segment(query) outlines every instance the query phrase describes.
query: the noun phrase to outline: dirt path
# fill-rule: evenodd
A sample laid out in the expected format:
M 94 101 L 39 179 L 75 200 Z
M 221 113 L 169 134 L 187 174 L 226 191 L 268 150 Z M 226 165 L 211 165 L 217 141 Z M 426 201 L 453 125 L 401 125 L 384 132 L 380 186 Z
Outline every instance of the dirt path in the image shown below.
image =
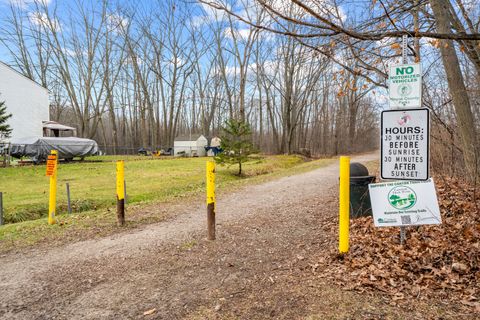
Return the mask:
M 84 241 L 48 250 L 32 250 L 0 257 L 0 318 L 5 319 L 133 319 L 137 318 L 170 319 L 238 318 L 249 319 L 282 318 L 286 319 L 336 315 L 340 318 L 373 318 L 404 317 L 407 311 L 386 307 L 379 311 L 374 297 L 360 297 L 341 291 L 333 285 L 323 283 L 308 257 L 324 250 L 331 237 L 323 232 L 322 223 L 332 220 L 335 214 L 338 167 L 333 165 L 310 172 L 280 179 L 219 197 L 217 211 L 217 242 L 205 241 L 205 206 L 202 202 L 171 207 L 180 214 L 167 221 L 136 230 L 97 240 Z M 361 162 L 377 159 L 376 153 L 353 158 Z M 143 316 L 144 311 L 154 309 L 153 315 Z M 415 318 L 415 312 L 408 317 Z

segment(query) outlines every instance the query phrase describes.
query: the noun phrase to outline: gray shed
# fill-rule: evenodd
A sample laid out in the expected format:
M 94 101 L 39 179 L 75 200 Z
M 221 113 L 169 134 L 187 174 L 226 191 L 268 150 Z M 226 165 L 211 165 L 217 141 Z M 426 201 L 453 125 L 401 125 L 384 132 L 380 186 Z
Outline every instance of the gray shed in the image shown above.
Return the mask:
M 174 142 L 174 156 L 179 156 L 183 155 L 190 156 L 197 156 L 201 157 L 206 156 L 206 152 L 204 148 L 208 146 L 208 140 L 201 134 L 191 134 L 177 137 Z

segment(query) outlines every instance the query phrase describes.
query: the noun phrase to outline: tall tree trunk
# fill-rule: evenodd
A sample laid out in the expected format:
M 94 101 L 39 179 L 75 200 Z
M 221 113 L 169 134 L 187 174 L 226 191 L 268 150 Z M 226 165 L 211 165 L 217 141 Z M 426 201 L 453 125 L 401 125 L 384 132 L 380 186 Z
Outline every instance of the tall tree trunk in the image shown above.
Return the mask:
M 459 60 L 452 40 L 441 40 L 440 50 L 444 67 L 446 72 L 449 89 L 455 110 L 456 116 L 462 142 L 462 147 L 464 154 L 464 160 L 469 179 L 475 179 L 475 175 L 480 178 L 477 161 L 479 153 L 478 137 L 476 131 L 471 105 L 469 100 L 460 66 Z M 442 33 L 451 33 L 451 22 L 449 19 L 447 4 L 442 0 L 431 0 L 430 2 L 437 24 L 437 32 Z

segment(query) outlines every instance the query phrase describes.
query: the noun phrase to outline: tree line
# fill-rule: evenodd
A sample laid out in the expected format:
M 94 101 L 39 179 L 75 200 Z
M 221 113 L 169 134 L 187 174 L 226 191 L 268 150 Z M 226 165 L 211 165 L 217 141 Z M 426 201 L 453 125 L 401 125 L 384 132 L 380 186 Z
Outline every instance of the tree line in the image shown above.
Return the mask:
M 271 34 L 240 22 L 227 13 L 194 3 L 157 0 L 143 5 L 123 4 L 111 5 L 106 1 L 74 1 L 64 5 L 35 1 L 27 9 L 12 2 L 1 28 L 1 41 L 10 52 L 9 63 L 25 75 L 49 89 L 51 94 L 51 119 L 76 127 L 80 136 L 95 139 L 113 154 L 143 147 L 155 149 L 173 146 L 174 137 L 181 134 L 201 133 L 209 137 L 217 134 L 225 120 L 236 117 L 249 122 L 254 132 L 255 143 L 262 151 L 276 153 L 290 153 L 308 149 L 317 154 L 334 154 L 348 150 L 373 148 L 376 143 L 376 102 L 368 94 L 373 88 L 364 84 L 364 80 L 354 75 L 338 75 L 339 67 L 327 57 L 320 55 L 299 43 L 295 39 Z M 245 5 L 245 14 L 259 22 L 267 20 L 266 12 L 259 7 L 252 8 Z M 341 94 L 340 89 L 347 80 L 356 89 Z
M 400 36 L 407 34 L 411 40 L 408 50 L 409 61 L 421 61 L 424 72 L 423 103 L 434 115 L 432 152 L 435 156 L 434 165 L 444 170 L 465 170 L 473 177 L 479 175 L 479 97 L 480 69 L 479 2 L 475 0 L 371 0 L 352 5 L 349 1 L 333 0 L 312 1 L 234 0 L 210 0 L 190 1 L 156 0 L 146 2 L 76 1 L 61 3 L 37 0 L 26 5 L 12 2 L 2 17 L 0 39 L 9 53 L 7 62 L 28 77 L 48 88 L 51 94 L 51 118 L 76 127 L 80 136 L 94 139 L 110 153 L 122 153 L 143 147 L 154 149 L 171 147 L 176 136 L 181 134 L 200 133 L 210 137 L 217 134 L 224 121 L 233 118 L 248 122 L 252 128 L 255 145 L 264 152 L 281 153 L 310 152 L 319 156 L 374 149 L 378 144 L 378 112 L 386 106 L 387 66 L 401 61 Z M 453 169 L 451 163 L 465 164 Z

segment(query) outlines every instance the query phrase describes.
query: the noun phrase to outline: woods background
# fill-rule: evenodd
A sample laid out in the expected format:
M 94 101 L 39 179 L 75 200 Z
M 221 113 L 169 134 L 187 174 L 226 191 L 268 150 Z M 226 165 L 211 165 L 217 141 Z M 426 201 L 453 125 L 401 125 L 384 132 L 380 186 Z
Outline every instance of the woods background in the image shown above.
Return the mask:
M 376 149 L 379 143 L 378 123 L 381 110 L 388 108 L 387 77 L 388 65 L 401 62 L 401 35 L 406 34 L 410 37 L 409 62 L 420 61 L 424 72 L 423 102 L 432 112 L 432 164 L 437 171 L 449 174 L 462 175 L 474 180 L 479 176 L 480 72 L 480 4 L 478 0 L 384 0 L 380 1 L 290 0 L 222 0 L 182 1 L 178 0 L 128 1 L 94 1 L 13 0 L 2 2 L 0 33 L 2 60 L 50 90 L 51 119 L 76 127 L 79 136 L 95 139 L 104 151 L 111 154 L 134 153 L 141 147 L 156 149 L 172 147 L 175 136 L 199 132 L 211 138 L 228 118 L 239 118 L 249 122 L 253 129 L 255 146 L 268 153 L 292 153 L 309 151 L 314 155 L 332 155 Z

